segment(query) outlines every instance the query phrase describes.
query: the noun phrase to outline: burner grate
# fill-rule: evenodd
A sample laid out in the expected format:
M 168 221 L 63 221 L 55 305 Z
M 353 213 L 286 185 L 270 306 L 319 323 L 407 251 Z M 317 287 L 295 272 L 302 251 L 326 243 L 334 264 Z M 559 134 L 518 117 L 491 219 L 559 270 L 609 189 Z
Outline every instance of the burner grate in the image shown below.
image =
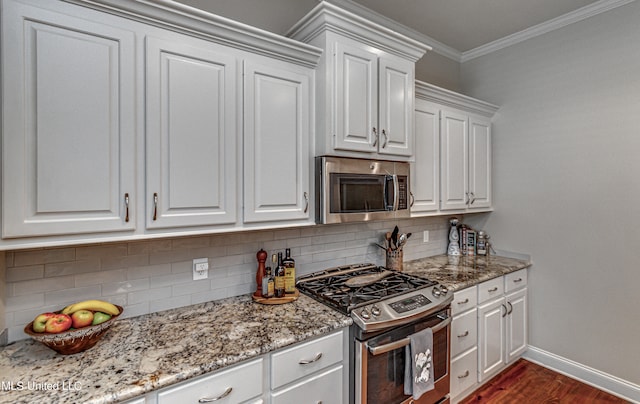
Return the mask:
M 299 278 L 297 286 L 301 291 L 334 308 L 346 314 L 358 307 L 436 284 L 436 282 L 369 264 L 360 264 L 352 266 L 333 268 Z M 384 270 L 393 272 L 372 284 L 355 287 L 347 286 L 346 282 L 357 276 L 381 274 Z

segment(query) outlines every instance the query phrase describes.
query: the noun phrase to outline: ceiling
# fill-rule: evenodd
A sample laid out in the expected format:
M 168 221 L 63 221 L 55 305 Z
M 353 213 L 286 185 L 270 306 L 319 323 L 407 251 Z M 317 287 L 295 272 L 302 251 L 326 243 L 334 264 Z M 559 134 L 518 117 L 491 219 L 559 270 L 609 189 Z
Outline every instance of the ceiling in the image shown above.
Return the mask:
M 615 0 L 392 0 L 355 0 L 356 3 L 398 22 L 458 52 L 463 53 L 588 6 L 597 6 L 593 3 L 610 3 Z M 317 4 L 319 0 L 176 0 L 182 3 L 225 17 L 276 33 L 284 35 L 294 24 Z M 333 3 L 352 3 L 351 0 L 338 0 Z

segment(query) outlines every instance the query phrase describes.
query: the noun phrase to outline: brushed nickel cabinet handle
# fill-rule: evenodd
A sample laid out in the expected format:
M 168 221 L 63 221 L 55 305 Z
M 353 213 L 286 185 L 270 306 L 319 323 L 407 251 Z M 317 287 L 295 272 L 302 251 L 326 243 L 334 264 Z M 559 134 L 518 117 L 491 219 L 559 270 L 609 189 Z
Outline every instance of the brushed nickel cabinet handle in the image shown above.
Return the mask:
M 519 279 L 514 279 L 513 282 L 516 283 L 522 282 L 524 280 L 521 278 L 517 278 Z
M 377 129 L 374 127 L 373 126 L 372 132 L 374 136 L 374 141 L 372 145 L 374 147 L 376 147 L 378 142 L 379 134 L 378 136 Z
M 509 310 L 507 314 L 510 315 L 513 311 L 513 305 L 509 302 L 506 303 L 509 305 Z
M 458 305 L 461 305 L 469 303 L 469 298 L 467 298 L 463 301 L 457 302 Z
M 410 207 L 414 207 L 413 206 L 415 202 L 415 198 L 412 192 L 410 190 Z
M 489 293 L 492 293 L 497 291 L 498 289 L 498 287 L 494 287 L 494 288 L 488 290 Z
M 476 198 L 474 193 L 472 191 L 470 194 L 470 198 L 469 205 L 471 205 L 475 202 Z
M 385 130 L 383 128 L 382 133 L 383 137 L 384 135 L 384 142 L 382 146 L 383 149 L 387 147 L 386 146 L 388 142 L 388 137 Z
M 466 372 L 462 375 L 460 375 L 456 376 L 460 379 L 468 377 L 470 373 L 469 372 L 467 369 Z
M 303 195 L 306 203 L 304 210 L 304 213 L 306 213 L 308 212 L 309 204 L 309 199 L 307 191 L 306 193 L 305 191 Z
M 467 330 L 462 334 L 457 335 L 458 338 L 462 338 L 467 336 L 469 335 L 469 331 Z
M 159 194 L 155 193 L 153 195 L 154 208 L 153 215 L 153 221 L 156 221 L 157 219 L 157 213 L 158 199 L 158 195 Z
M 217 401 L 222 399 L 228 396 L 232 391 L 232 387 L 228 387 L 220 396 L 211 398 L 201 398 L 197 401 L 200 403 L 207 403 Z
M 504 310 L 504 314 L 502 314 L 503 319 L 505 316 L 506 318 L 507 313 L 508 315 L 508 310 L 506 306 L 503 304 L 501 304 L 502 308 L 504 308 L 505 312 Z
M 124 198 L 126 211 L 125 214 L 125 222 L 129 222 L 129 194 L 127 193 L 126 192 Z
M 316 354 L 316 356 L 312 359 L 304 359 L 299 361 L 299 364 L 303 365 L 310 364 L 316 362 L 321 359 L 322 355 L 322 352 L 320 352 Z

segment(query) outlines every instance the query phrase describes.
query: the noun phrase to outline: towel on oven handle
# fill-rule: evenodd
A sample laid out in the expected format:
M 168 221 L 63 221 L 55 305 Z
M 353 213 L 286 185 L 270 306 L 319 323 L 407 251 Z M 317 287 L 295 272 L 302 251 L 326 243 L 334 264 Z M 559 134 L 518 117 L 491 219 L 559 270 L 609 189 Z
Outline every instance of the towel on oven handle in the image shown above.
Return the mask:
M 412 396 L 416 401 L 424 393 L 434 389 L 434 380 L 433 357 L 432 353 L 433 349 L 433 334 L 431 329 L 427 328 L 410 336 L 410 343 L 405 349 L 406 358 L 405 363 L 404 394 Z

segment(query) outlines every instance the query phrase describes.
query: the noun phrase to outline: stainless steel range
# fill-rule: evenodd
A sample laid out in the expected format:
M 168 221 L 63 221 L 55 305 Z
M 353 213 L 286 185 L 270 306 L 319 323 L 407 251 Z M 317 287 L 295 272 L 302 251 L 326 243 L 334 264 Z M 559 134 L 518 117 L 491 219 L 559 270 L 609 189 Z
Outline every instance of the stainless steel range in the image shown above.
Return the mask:
M 350 329 L 350 392 L 351 402 L 376 404 L 417 403 L 423 404 L 444 403 L 448 401 L 449 385 L 449 366 L 450 306 L 453 296 L 446 288 L 436 282 L 369 264 L 359 264 L 329 269 L 298 278 L 297 286 L 300 291 L 333 308 L 352 317 L 354 324 Z M 415 400 L 404 394 L 405 348 L 409 343 L 411 335 L 426 328 L 431 328 L 433 333 L 434 389 Z

